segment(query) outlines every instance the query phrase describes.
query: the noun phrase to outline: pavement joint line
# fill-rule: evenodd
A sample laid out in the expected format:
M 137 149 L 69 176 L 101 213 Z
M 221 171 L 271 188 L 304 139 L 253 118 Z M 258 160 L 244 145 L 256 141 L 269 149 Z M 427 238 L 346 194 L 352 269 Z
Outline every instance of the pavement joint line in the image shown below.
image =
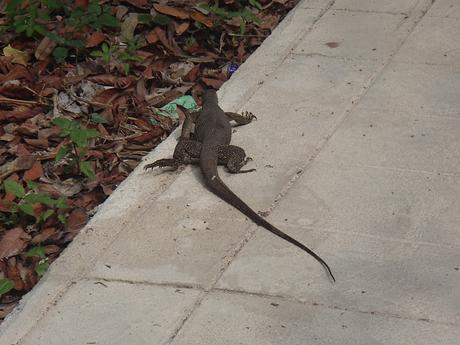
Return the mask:
M 385 58 L 369 58 L 349 57 L 343 56 L 325 55 L 327 54 L 313 52 L 309 53 L 295 52 L 291 52 L 291 56 L 316 57 L 320 57 L 324 58 L 337 60 L 347 62 L 381 62 L 385 61 Z
M 460 177 L 460 172 L 438 171 L 432 171 L 426 170 L 414 169 L 395 167 L 386 166 L 372 165 L 351 164 L 346 166 L 346 167 L 351 168 L 369 168 L 379 170 L 395 171 L 411 173 L 419 174 L 432 175 L 440 176 L 455 177 Z
M 291 296 L 279 294 L 273 294 L 240 290 L 236 290 L 225 288 L 216 288 L 212 291 L 233 295 L 254 296 L 264 298 L 277 299 L 281 301 L 292 302 L 300 304 L 307 305 L 314 307 L 321 307 L 327 309 L 362 314 L 384 317 L 388 317 L 417 322 L 422 322 L 434 324 L 458 327 L 460 326 L 460 324 L 453 322 L 447 322 L 439 321 L 427 318 L 417 318 L 398 314 L 375 311 L 363 310 L 356 308 L 343 307 L 335 305 L 329 305 Z
M 363 10 L 357 9 L 339 8 L 333 8 L 332 11 L 342 12 L 353 13 L 373 14 L 382 14 L 395 15 L 399 15 L 408 16 L 409 15 L 411 11 L 405 12 L 380 11 L 374 10 Z
M 395 59 L 394 62 L 397 63 L 401 63 L 413 65 L 417 65 L 434 66 L 450 66 L 455 67 L 459 64 L 457 64 L 450 62 L 443 63 L 427 62 L 414 61 L 414 62 L 408 60 L 402 59 Z
M 387 111 L 392 111 L 397 114 L 398 113 L 409 114 L 409 115 L 418 117 L 439 120 L 449 120 L 460 121 L 460 117 L 453 116 L 447 115 L 434 115 L 426 113 L 425 114 L 420 110 L 415 111 L 417 112 L 411 113 L 405 112 L 401 110 L 398 109 L 382 109 Z M 364 110 L 375 111 L 382 111 L 381 107 L 363 106 L 359 106 Z M 416 63 L 412 64 L 413 65 Z
M 104 285 L 105 282 L 110 283 L 121 283 L 135 285 L 151 286 L 160 287 L 180 289 L 185 289 L 199 291 L 204 291 L 203 287 L 197 284 L 176 282 L 157 282 L 142 280 L 134 280 L 115 278 L 109 278 L 101 277 L 94 275 L 95 276 L 90 276 L 82 278 L 78 281 L 92 282 L 95 284 L 99 284 Z

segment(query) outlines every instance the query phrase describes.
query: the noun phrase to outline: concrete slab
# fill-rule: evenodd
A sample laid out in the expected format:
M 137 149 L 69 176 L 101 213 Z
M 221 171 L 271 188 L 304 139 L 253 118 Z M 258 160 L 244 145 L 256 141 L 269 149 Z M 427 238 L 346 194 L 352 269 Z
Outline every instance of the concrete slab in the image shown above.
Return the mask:
M 386 58 L 394 52 L 401 39 L 401 35 L 406 35 L 405 23 L 408 23 L 406 16 L 401 14 L 372 13 L 330 10 L 324 15 L 309 35 L 305 36 L 293 52 L 300 54 L 318 54 L 322 55 L 348 58 L 381 60 Z
M 426 16 L 420 23 L 409 37 L 401 49 L 393 60 L 411 63 L 448 64 L 457 65 L 457 70 L 459 70 L 460 60 L 460 19 L 456 18 L 432 17 Z
M 385 315 L 346 310 L 296 302 L 275 298 L 223 293 L 212 293 L 181 331 L 171 345 L 232 345 L 237 344 L 246 345 L 277 345 L 281 344 L 300 345 L 310 344 L 321 345 L 366 345 L 399 344 L 412 345 L 455 344 L 460 336 L 460 327 L 424 321 L 417 321 Z
M 460 77 L 460 69 L 454 66 L 446 66 L 393 62 L 386 67 L 384 73 L 377 79 L 375 83 L 365 96 L 360 102 L 361 106 L 371 109 L 376 109 L 403 112 L 410 114 L 428 115 L 460 117 L 460 89 L 458 86 L 458 81 Z
M 335 0 L 333 7 L 334 9 L 338 9 L 360 11 L 378 12 L 399 13 L 408 13 L 416 7 L 420 0 L 400 0 L 396 1 L 392 0 L 369 0 L 365 1 L 357 0 Z
M 46 318 L 41 321 L 29 332 L 28 337 L 21 341 L 18 345 L 51 345 L 74 344 L 122 345 L 131 344 L 160 344 L 164 342 L 170 337 L 173 330 L 181 324 L 184 312 L 191 308 L 199 294 L 198 290 L 182 289 L 115 282 L 89 281 L 80 281 L 73 286 L 57 305 L 52 307 Z
M 345 61 L 338 59 L 311 56 L 295 55 L 289 57 L 269 79 L 258 90 L 244 108 L 253 112 L 258 116 L 258 120 L 249 125 L 237 128 L 232 142 L 246 149 L 248 155 L 255 160 L 249 164 L 257 169 L 255 180 L 253 174 L 234 176 L 223 175 L 225 182 L 255 209 L 262 210 L 268 207 L 283 188 L 312 155 L 316 153 L 318 143 L 339 123 L 347 108 L 352 105 L 352 101 L 363 91 L 363 86 L 367 84 L 378 67 L 376 63 L 367 61 Z
M 131 219 L 125 230 L 113 243 L 97 261 L 89 276 L 133 281 L 164 283 L 177 283 L 190 286 L 205 286 L 213 281 L 214 277 L 221 269 L 221 259 L 232 255 L 233 250 L 244 237 L 248 227 L 253 224 L 245 220 L 243 216 L 202 187 L 201 183 L 189 172 L 181 175 L 153 204 L 145 205 L 145 211 L 139 218 Z M 228 210 L 228 219 L 221 218 L 225 213 L 221 210 Z M 147 178 L 155 180 L 154 173 Z
M 329 282 L 323 269 L 314 259 L 261 229 L 254 236 L 231 264 L 217 284 L 218 288 L 298 298 L 332 307 L 393 315 L 404 318 L 429 320 L 460 325 L 460 290 L 456 288 L 460 283 L 460 243 L 458 239 L 458 229 L 460 205 L 458 198 L 460 178 L 369 168 L 338 169 L 331 165 L 315 164 L 313 168 L 305 173 L 296 184 L 296 188 L 289 191 L 269 218 L 275 224 L 316 251 L 330 264 L 337 279 L 336 285 Z
M 460 118 L 419 115 L 416 113 L 396 112 L 358 107 L 341 125 L 337 132 L 324 149 L 321 156 L 321 160 L 347 166 L 365 165 L 423 171 L 437 173 L 448 173 L 460 175 L 460 153 L 458 149 L 460 145 Z
M 427 14 L 429 16 L 438 16 L 456 18 L 460 18 L 460 3 L 456 0 L 436 0 L 430 10 Z

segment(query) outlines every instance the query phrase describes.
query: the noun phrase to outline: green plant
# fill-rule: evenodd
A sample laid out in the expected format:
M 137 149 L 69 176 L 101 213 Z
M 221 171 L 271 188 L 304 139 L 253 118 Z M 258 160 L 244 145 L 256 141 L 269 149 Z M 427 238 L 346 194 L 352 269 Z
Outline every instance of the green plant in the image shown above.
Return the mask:
M 112 16 L 111 11 L 111 7 L 108 5 L 99 5 L 98 0 L 91 0 L 88 5 L 86 9 L 80 8 L 71 9 L 70 7 L 66 7 L 66 13 L 68 17 L 65 21 L 66 25 L 74 27 L 77 29 L 81 29 L 87 26 L 91 27 L 93 29 L 98 30 L 104 27 L 115 28 L 120 27 L 120 24 L 116 17 Z
M 95 50 L 90 53 L 91 56 L 96 57 L 102 57 L 104 63 L 109 64 L 111 60 L 112 55 L 116 49 L 115 47 L 111 46 L 110 46 L 105 42 L 103 42 L 101 46 L 101 50 Z
M 225 20 L 236 18 L 240 18 L 240 32 L 244 33 L 246 29 L 246 22 L 254 22 L 260 24 L 261 20 L 255 15 L 247 8 L 237 11 L 230 11 L 220 7 L 216 4 L 211 6 L 207 4 L 199 4 L 199 6 L 205 10 L 218 16 Z M 249 4 L 260 9 L 262 7 L 258 1 L 254 0 L 249 0 Z
M 10 0 L 5 10 L 7 17 L 6 27 L 18 34 L 24 34 L 28 37 L 39 39 L 43 37 L 47 37 L 58 45 L 53 52 L 53 56 L 56 62 L 63 62 L 69 55 L 72 49 L 77 50 L 84 47 L 84 42 L 74 38 L 72 31 L 62 36 L 54 32 L 49 32 L 45 25 L 49 22 L 56 21 L 56 16 L 64 17 L 64 22 L 67 28 L 73 28 L 78 31 L 86 27 L 99 31 L 102 27 L 119 28 L 120 24 L 118 20 L 111 14 L 111 7 L 108 5 L 99 5 L 98 0 L 90 0 L 88 6 L 85 8 L 78 7 L 73 9 L 73 1 L 67 0 L 29 0 L 26 7 L 23 0 Z
M 5 278 L 1 278 L 3 279 L 0 279 L 0 296 L 8 292 L 15 287 L 13 283 L 10 279 Z
M 36 256 L 40 258 L 40 259 L 35 268 L 36 273 L 40 276 L 41 276 L 48 270 L 49 266 L 48 259 L 46 256 L 45 249 L 43 246 L 39 245 L 33 247 L 26 252 L 26 256 L 31 257 Z
M 60 128 L 60 136 L 69 138 L 71 143 L 63 146 L 59 150 L 55 158 L 55 161 L 59 161 L 65 157 L 69 158 L 70 162 L 68 166 L 71 169 L 76 166 L 81 173 L 90 179 L 94 179 L 95 173 L 89 161 L 85 161 L 84 158 L 88 150 L 88 140 L 90 139 L 99 137 L 99 132 L 95 129 L 87 128 L 81 125 L 79 121 L 69 119 L 62 117 L 54 118 L 52 122 Z
M 36 184 L 29 182 L 28 187 L 29 191 L 27 192 L 21 184 L 12 180 L 5 180 L 3 184 L 5 192 L 12 194 L 17 198 L 17 202 L 13 202 L 8 213 L 2 212 L 6 227 L 7 226 L 14 226 L 22 218 L 34 219 L 34 223 L 39 223 L 44 222 L 53 215 L 57 215 L 57 219 L 62 223 L 65 223 L 65 216 L 61 213 L 56 212 L 60 209 L 65 209 L 69 208 L 63 197 L 56 199 L 44 194 L 34 191 Z M 39 208 L 35 208 L 36 205 L 41 207 Z

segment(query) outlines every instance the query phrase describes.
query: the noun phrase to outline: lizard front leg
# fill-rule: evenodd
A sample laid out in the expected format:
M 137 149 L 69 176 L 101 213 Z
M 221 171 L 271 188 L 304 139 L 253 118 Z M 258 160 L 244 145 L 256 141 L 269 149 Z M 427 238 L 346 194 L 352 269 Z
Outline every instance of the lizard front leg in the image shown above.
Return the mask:
M 172 159 L 161 159 L 149 164 L 144 166 L 144 170 L 152 169 L 155 167 L 171 167 L 173 171 L 178 169 L 180 165 L 189 164 L 194 164 L 199 162 L 199 160 L 201 149 L 201 143 L 194 140 L 190 140 L 182 139 L 177 143 Z
M 257 117 L 252 113 L 247 111 L 242 113 L 241 114 L 232 112 L 225 112 L 225 114 L 230 120 L 234 120 L 237 124 L 238 125 L 236 126 L 249 124 L 253 119 L 257 119 Z
M 256 171 L 256 169 L 241 170 L 242 167 L 247 164 L 248 161 L 252 160 L 252 158 L 246 156 L 245 151 L 240 147 L 233 145 L 220 145 L 218 148 L 218 158 L 219 164 L 226 165 L 229 172 L 232 173 L 245 173 L 249 172 Z

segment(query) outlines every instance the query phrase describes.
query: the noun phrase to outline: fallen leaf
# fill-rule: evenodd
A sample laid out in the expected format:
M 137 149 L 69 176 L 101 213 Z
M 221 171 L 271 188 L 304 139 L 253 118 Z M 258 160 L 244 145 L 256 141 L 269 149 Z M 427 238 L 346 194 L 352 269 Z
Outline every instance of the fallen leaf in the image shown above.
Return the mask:
M 105 37 L 103 33 L 101 32 L 95 32 L 89 36 L 86 41 L 86 48 L 90 48 L 98 46 L 101 43 L 105 40 Z
M 43 169 L 41 164 L 40 161 L 36 161 L 32 167 L 33 168 L 31 168 L 25 172 L 23 177 L 25 181 L 33 181 L 38 179 L 44 174 Z
M 202 13 L 194 11 L 190 15 L 192 19 L 204 25 L 209 28 L 211 28 L 213 27 L 213 23 L 211 19 Z
M 14 289 L 20 291 L 24 289 L 24 282 L 22 281 L 18 267 L 18 260 L 14 257 L 12 257 L 8 259 L 7 263 L 6 276 L 12 281 L 14 285 Z
M 24 138 L 24 141 L 28 144 L 32 146 L 38 147 L 41 148 L 48 148 L 49 144 L 47 139 L 32 139 Z
M 46 59 L 52 52 L 56 46 L 56 42 L 52 41 L 47 37 L 45 36 L 41 41 L 36 50 L 34 55 L 36 59 L 42 61 Z
M 0 240 L 0 258 L 8 258 L 15 255 L 20 254 L 26 247 L 31 238 L 22 228 L 18 227 L 8 230 L 6 230 L 4 235 Z
M 159 38 L 155 31 L 153 31 L 155 30 L 151 31 L 146 35 L 146 39 L 149 44 L 153 44 L 159 41 Z
M 47 241 L 50 237 L 58 235 L 58 229 L 54 227 L 50 227 L 43 229 L 36 235 L 32 238 L 31 243 L 34 244 L 38 244 Z
M 188 30 L 190 24 L 188 22 L 184 22 L 177 26 L 175 30 L 175 31 L 177 35 L 181 35 Z
M 155 126 L 152 130 L 146 133 L 144 133 L 140 135 L 130 139 L 130 141 L 134 142 L 139 144 L 147 142 L 162 135 L 164 131 L 161 127 L 157 126 Z
M 8 57 L 12 57 L 12 58 L 11 62 L 20 64 L 26 66 L 30 58 L 29 54 L 20 50 L 11 47 L 11 45 L 7 45 L 7 46 L 3 48 L 3 54 Z
M 135 14 L 131 14 L 122 22 L 121 27 L 121 31 L 120 35 L 124 42 L 128 42 L 133 40 L 134 36 L 134 32 L 138 23 L 138 16 Z
M 136 7 L 140 8 L 144 8 L 148 7 L 149 3 L 149 1 L 147 0 L 124 0 L 127 2 Z
M 178 56 L 183 56 L 184 54 L 177 44 L 171 44 L 166 35 L 165 31 L 163 30 L 159 27 L 155 27 L 154 30 L 162 44 L 166 48 L 175 55 Z
M 155 10 L 163 14 L 169 15 L 180 19 L 186 19 L 190 18 L 190 14 L 186 11 L 181 9 L 165 5 L 159 4 L 154 4 L 153 6 Z
M 86 224 L 87 220 L 87 216 L 84 208 L 75 208 L 70 214 L 67 220 L 67 230 L 70 232 L 75 232 L 79 230 Z
M 219 89 L 222 85 L 224 81 L 217 79 L 215 79 L 203 77 L 201 79 L 206 86 L 211 87 L 215 89 Z

